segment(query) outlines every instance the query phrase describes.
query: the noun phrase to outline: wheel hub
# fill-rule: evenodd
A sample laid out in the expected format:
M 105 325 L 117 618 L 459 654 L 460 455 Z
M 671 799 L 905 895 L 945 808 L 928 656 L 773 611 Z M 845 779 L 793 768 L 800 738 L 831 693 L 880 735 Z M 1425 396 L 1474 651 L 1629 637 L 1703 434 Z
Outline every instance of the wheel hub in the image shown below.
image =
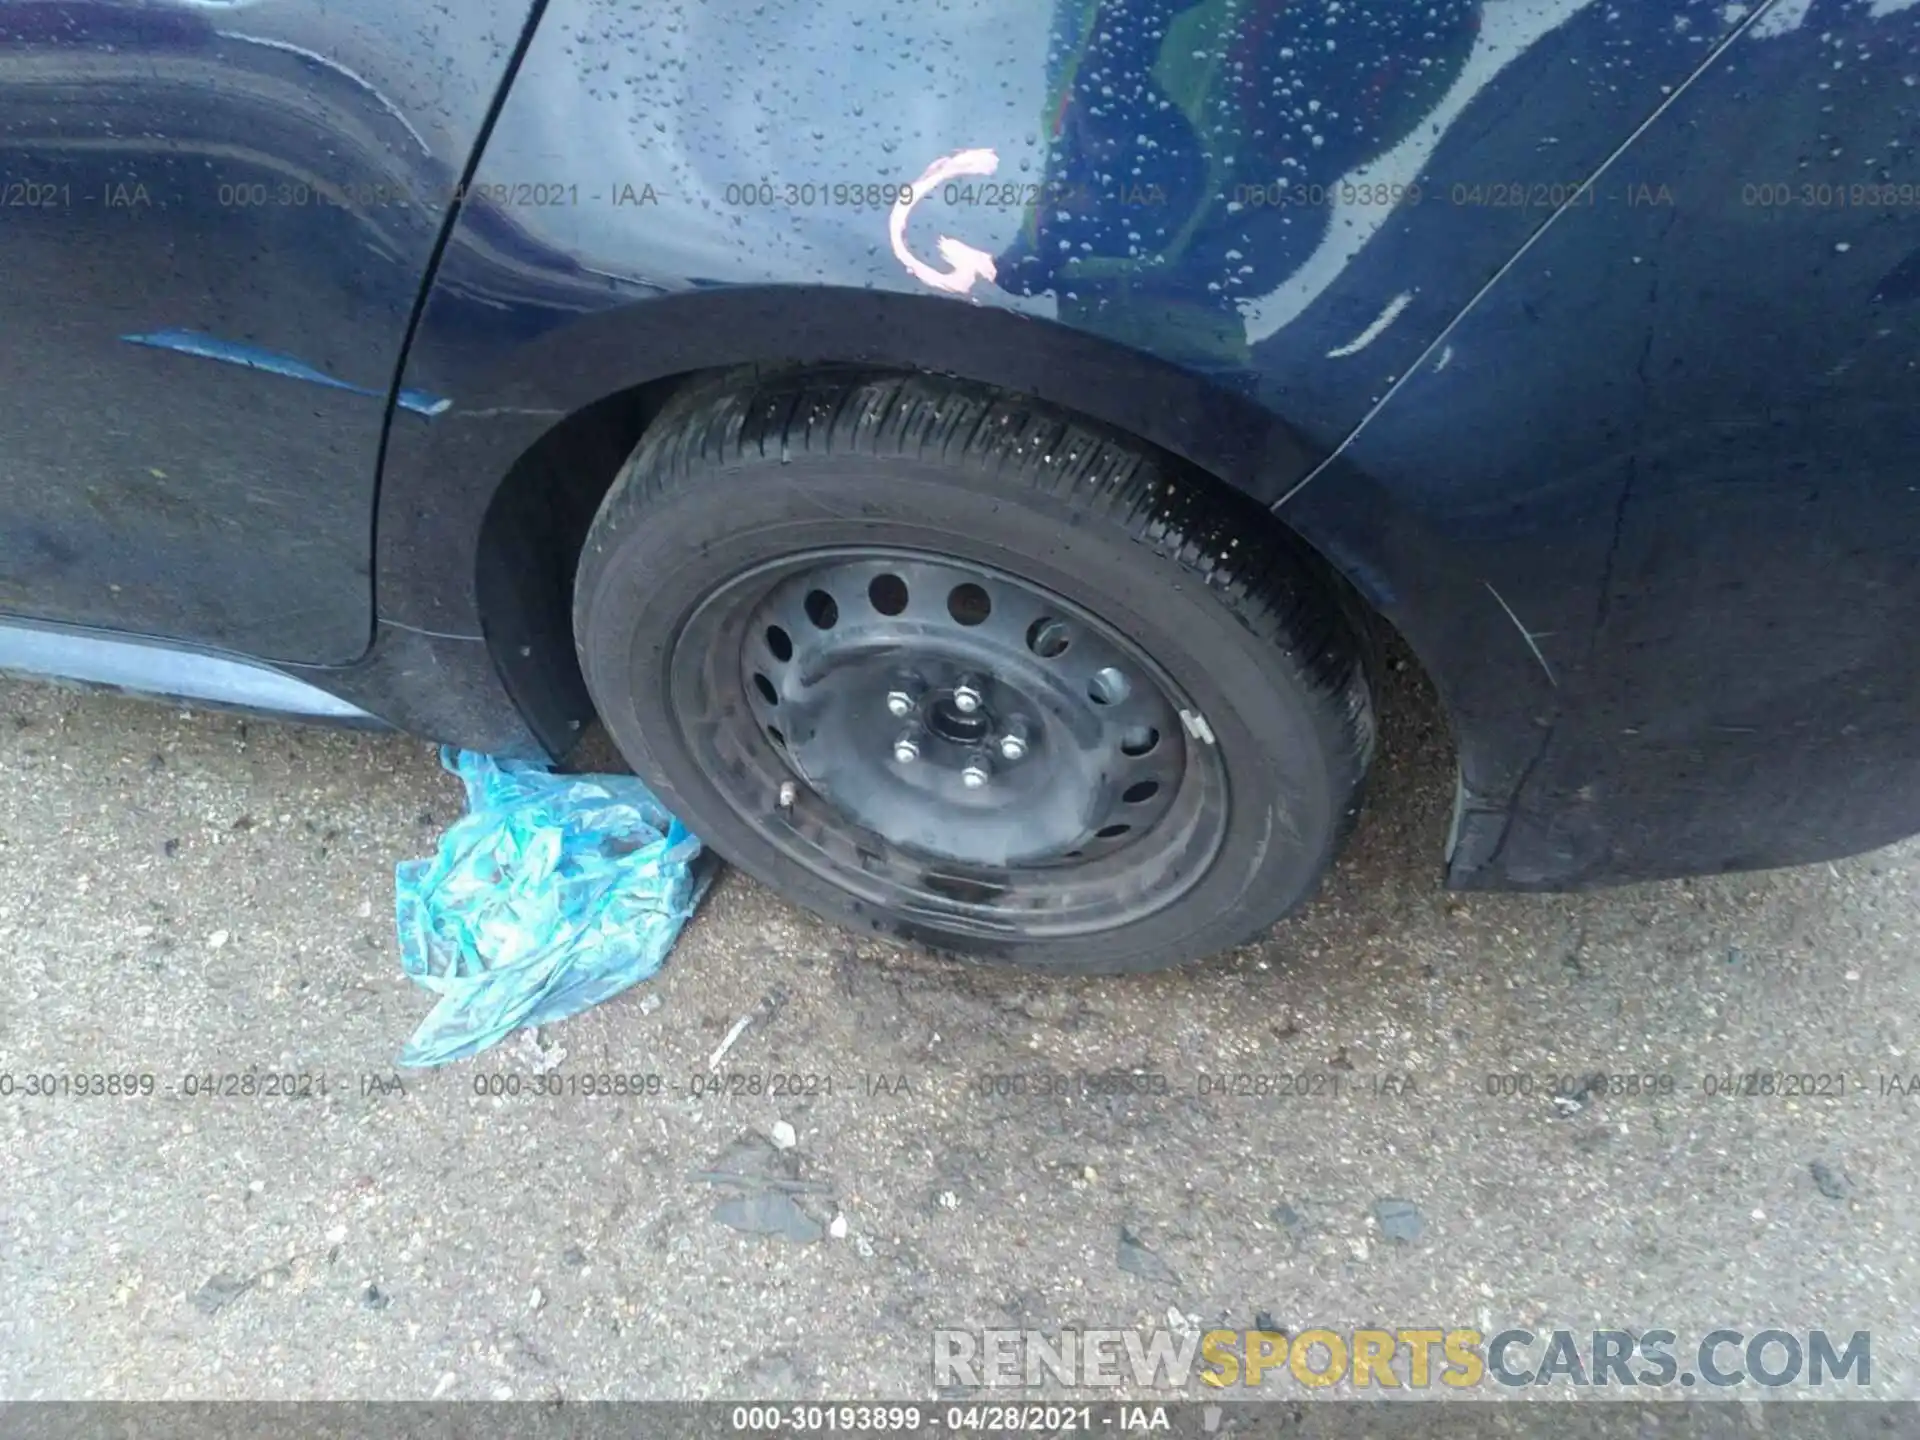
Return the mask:
M 844 548 L 791 555 L 733 577 L 694 608 L 673 642 L 669 703 L 688 745 L 727 803 L 780 850 L 821 877 L 897 914 L 938 916 L 940 926 L 982 934 L 1073 934 L 1114 928 L 1169 904 L 1203 875 L 1222 841 L 1228 813 L 1225 773 L 1216 747 L 1189 739 L 1190 704 L 1163 671 L 1123 633 L 1051 590 L 998 570 L 916 551 Z
M 952 694 L 940 696 L 926 711 L 926 725 L 938 735 L 956 745 L 975 746 L 986 740 L 993 730 L 993 717 L 979 707 L 969 714 L 957 707 Z
M 1184 762 L 1177 712 L 1118 635 L 1029 586 L 970 567 L 927 559 L 851 558 L 809 569 L 773 588 L 750 619 L 743 663 L 749 702 L 805 780 L 850 819 L 892 843 L 932 856 L 992 865 L 1047 863 L 1115 850 L 1153 823 L 1177 789 Z

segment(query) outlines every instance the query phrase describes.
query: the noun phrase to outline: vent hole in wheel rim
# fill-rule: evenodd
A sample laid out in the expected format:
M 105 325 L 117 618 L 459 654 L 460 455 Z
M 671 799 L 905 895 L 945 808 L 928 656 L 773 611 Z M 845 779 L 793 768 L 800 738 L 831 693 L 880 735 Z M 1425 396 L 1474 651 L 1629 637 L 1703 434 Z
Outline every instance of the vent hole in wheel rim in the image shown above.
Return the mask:
M 1056 658 L 1066 652 L 1072 640 L 1066 626 L 1058 620 L 1050 617 L 1044 617 L 1032 623 L 1027 632 L 1026 641 L 1029 649 L 1038 656 L 1045 659 Z
M 819 629 L 826 630 L 833 628 L 838 618 L 838 607 L 833 597 L 825 591 L 816 589 L 807 594 L 804 601 L 804 609 L 810 621 Z
M 1122 672 L 1112 667 L 1107 667 L 1095 673 L 1088 684 L 1088 696 L 1094 703 L 1102 705 L 1113 705 L 1123 703 L 1131 693 L 1131 684 Z
M 883 615 L 896 616 L 902 613 L 908 605 L 909 593 L 906 584 L 899 576 L 887 573 L 875 577 L 868 586 L 868 597 L 874 609 Z
M 950 617 L 961 626 L 977 626 L 990 617 L 992 607 L 990 597 L 982 586 L 969 582 L 956 586 L 949 592 L 947 604 Z
M 755 687 L 764 701 L 771 706 L 779 703 L 779 695 L 773 684 L 765 675 L 757 673 L 752 677 Z
M 777 624 L 768 627 L 765 633 L 766 642 L 771 653 L 783 664 L 791 660 L 793 653 L 792 641 L 786 631 Z
M 1118 823 L 1101 828 L 1096 833 L 1096 839 L 1112 839 L 1117 838 L 1129 832 L 1132 827 L 1128 824 L 1122 823 Z
M 1122 799 L 1128 804 L 1141 804 L 1152 798 L 1159 790 L 1158 782 L 1151 780 L 1142 780 L 1128 787 L 1123 793 Z
M 765 731 L 772 741 L 778 746 L 785 748 L 786 742 L 783 732 L 779 728 L 772 726 L 768 726 Z
M 1152 726 L 1133 726 L 1123 734 L 1120 747 L 1123 754 L 1135 758 L 1144 756 L 1152 751 L 1159 742 L 1159 733 Z

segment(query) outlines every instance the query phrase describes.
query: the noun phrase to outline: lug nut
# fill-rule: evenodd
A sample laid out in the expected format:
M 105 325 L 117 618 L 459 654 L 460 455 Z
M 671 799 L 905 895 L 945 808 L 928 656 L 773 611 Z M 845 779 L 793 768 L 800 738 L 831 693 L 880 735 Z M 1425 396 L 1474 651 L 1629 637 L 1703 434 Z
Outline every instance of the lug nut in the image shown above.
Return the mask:
M 926 688 L 925 682 L 918 674 L 911 671 L 902 671 L 894 673 L 886 698 L 886 704 L 890 713 L 897 718 L 904 718 L 912 714 L 919 706 Z
M 1004 733 L 998 741 L 998 749 L 1001 756 L 1008 761 L 1018 761 L 1024 758 L 1029 749 L 1028 729 L 1022 721 L 1016 719 L 1009 722 Z
M 919 742 L 913 732 L 905 732 L 895 740 L 893 747 L 893 756 L 899 764 L 910 764 L 917 760 L 921 754 Z
M 969 789 L 980 789 L 987 785 L 991 777 L 991 772 L 988 760 L 984 755 L 978 755 L 969 759 L 961 773 L 962 784 Z
M 978 682 L 971 676 L 962 679 L 955 687 L 952 698 L 955 709 L 964 714 L 971 714 L 979 710 L 983 702 L 983 695 Z

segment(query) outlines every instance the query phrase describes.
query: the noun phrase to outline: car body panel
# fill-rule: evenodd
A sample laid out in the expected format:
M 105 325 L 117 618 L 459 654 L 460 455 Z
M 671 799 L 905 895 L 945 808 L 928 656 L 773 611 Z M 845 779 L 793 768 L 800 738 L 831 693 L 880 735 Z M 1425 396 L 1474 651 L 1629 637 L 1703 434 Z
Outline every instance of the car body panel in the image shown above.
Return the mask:
M 506 190 L 542 180 L 562 203 L 521 206 L 507 220 L 561 265 L 492 265 L 456 231 L 409 362 L 407 384 L 462 397 L 445 419 L 395 436 L 382 561 L 382 613 L 449 634 L 484 630 L 476 513 L 497 477 L 563 415 L 614 390 L 698 366 L 797 358 L 919 363 L 1013 386 L 1122 424 L 1271 504 L 1407 636 L 1443 692 L 1461 755 L 1461 805 L 1448 868 L 1453 884 L 1544 886 L 1801 859 L 1875 843 L 1920 826 L 1920 801 L 1904 786 L 1861 808 L 1851 745 L 1795 750 L 1823 709 L 1820 627 L 1756 654 L 1756 627 L 1794 623 L 1792 606 L 1669 619 L 1657 644 L 1621 585 L 1657 562 L 1681 591 L 1701 578 L 1684 536 L 1725 584 L 1778 498 L 1742 505 L 1822 453 L 1815 424 L 1784 430 L 1768 417 L 1793 372 L 1764 349 L 1823 336 L 1831 319 L 1798 309 L 1799 279 L 1780 274 L 1763 322 L 1739 282 L 1755 245 L 1807 265 L 1809 237 L 1831 218 L 1786 206 L 1726 223 L 1742 184 L 1800 178 L 1810 144 L 1914 138 L 1906 84 L 1915 20 L 1898 5 L 1681 6 L 1498 3 L 1421 11 L 1436 27 L 1410 43 L 1413 6 L 1370 9 L 1337 71 L 1324 57 L 1289 70 L 1284 107 L 1232 95 L 1202 103 L 1139 38 L 1193 24 L 1193 5 L 1102 5 L 1106 50 L 1066 43 L 1077 16 L 982 5 L 944 22 L 880 3 L 687 6 L 674 29 L 636 31 L 616 4 L 555 0 L 517 78 L 476 176 Z M 1679 443 L 1760 434 L 1747 488 L 1630 488 L 1628 473 Z M 992 148 L 1007 175 L 940 177 L 894 245 L 885 207 L 832 205 L 834 184 L 919 177 L 930 160 Z M 1233 64 L 1306 51 L 1303 7 L 1254 6 L 1242 36 L 1196 44 Z M 1228 216 L 1193 204 L 1192 169 L 1249 164 L 1262 201 Z M 1170 266 L 1102 271 L 1150 221 L 1164 233 L 1177 211 L 1194 230 Z M 1365 100 L 1396 43 L 1432 71 L 1394 104 Z M 1261 150 L 1236 137 L 1344 110 L 1361 123 Z M 943 235 L 995 263 L 957 298 L 940 287 Z M 1915 670 L 1889 627 L 1858 658 L 1900 696 Z M 963 187 L 1009 177 L 1064 207 L 984 205 Z M 1796 87 L 1793 118 L 1756 128 L 1751 107 L 1763 84 Z M 1642 375 L 1642 349 L 1663 335 L 1677 365 L 1704 390 Z M 1839 61 L 1857 98 L 1841 125 L 1818 122 Z M 1683 355 L 1684 338 L 1724 332 L 1748 337 L 1746 353 Z M 1703 705 L 1702 676 L 1716 695 L 1794 693 L 1797 706 Z M 750 79 L 740 57 L 770 48 L 791 57 L 777 77 Z M 1797 522 L 1848 529 L 1871 509 L 1819 506 Z M 1180 95 L 1217 127 L 1162 124 L 1162 102 Z M 1908 530 L 1880 535 L 1873 574 L 1898 570 Z M 1902 175 L 1897 148 L 1872 172 L 1852 152 L 1831 173 Z M 1905 735 L 1886 732 L 1875 754 L 1906 776 Z M 1278 176 L 1321 205 L 1268 202 Z M 1894 251 L 1912 230 L 1897 213 L 1882 219 Z M 1905 383 L 1898 363 L 1872 383 L 1884 398 Z M 1681 171 L 1715 197 L 1695 211 Z M 1835 405 L 1868 400 L 1828 378 Z M 1709 166 L 1730 128 L 1744 142 Z M 1824 786 L 1834 803 L 1797 809 Z
M 682 7 L 674 25 L 647 26 L 624 0 L 554 0 L 520 69 L 474 178 L 505 198 L 510 223 L 561 263 L 534 275 L 506 267 L 435 287 L 407 382 L 478 408 L 572 379 L 522 364 L 523 347 L 619 311 L 644 331 L 643 307 L 662 296 L 750 285 L 941 296 L 943 242 L 992 259 L 998 279 L 967 286 L 969 301 L 1053 322 L 1163 360 L 1258 400 L 1314 444 L 1336 445 L 1552 213 L 1549 201 L 1593 174 L 1733 34 L 1740 6 L 1687 6 L 1684 27 L 1669 7 L 1576 0 L 1459 0 L 1366 7 L 1181 0 L 911 7 L 884 0 L 713 1 Z M 1413 277 L 1355 263 L 1393 235 L 1440 252 Z M 839 195 L 908 183 L 922 186 L 897 245 L 885 197 Z M 787 340 L 736 325 L 735 352 L 752 361 Z M 599 382 L 609 389 L 658 370 L 642 352 Z M 482 334 L 461 296 L 514 317 Z M 1169 74 L 1185 43 L 1208 77 Z M 941 162 L 983 153 L 985 174 L 939 169 Z M 745 56 L 786 57 L 763 82 Z M 1225 77 L 1260 69 L 1260 85 Z
M 700 0 L 657 13 L 617 0 L 550 0 L 527 44 L 422 301 L 399 385 L 423 404 L 394 411 L 378 501 L 377 642 L 355 665 L 300 674 L 397 724 L 484 748 L 561 750 L 591 713 L 572 655 L 566 574 L 532 564 L 532 541 L 578 522 L 542 512 L 550 461 L 582 417 L 620 413 L 595 439 L 618 462 L 623 398 L 679 376 L 745 365 L 849 363 L 942 370 L 1028 392 L 1124 428 L 1253 495 L 1317 548 L 1408 640 L 1442 693 L 1460 757 L 1460 799 L 1446 873 L 1454 885 L 1541 888 L 1804 860 L 1856 850 L 1920 829 L 1913 496 L 1915 363 L 1904 319 L 1920 287 L 1913 186 L 1920 10 L 1903 0 L 1776 0 L 1766 5 L 1523 0 L 1306 6 L 1274 0 L 1120 0 L 920 6 L 885 0 Z M 1833 184 L 1874 186 L 1867 203 L 1833 200 Z
M 343 664 L 364 654 L 372 632 L 371 535 L 380 444 L 404 340 L 451 198 L 528 18 L 528 0 L 478 0 L 455 15 L 432 7 L 359 0 L 319 7 L 282 0 L 235 4 L 17 0 L 0 6 L 0 304 L 0 428 L 9 449 L 0 471 L 0 612 L 83 626 L 132 631 L 284 661 Z
M 1329 468 L 1280 508 L 1360 572 L 1391 578 L 1376 599 L 1417 644 L 1445 694 L 1462 749 L 1463 812 L 1452 872 L 1470 883 L 1533 888 L 1794 863 L 1865 849 L 1913 833 L 1920 816 L 1920 335 L 1913 322 L 1920 291 L 1920 14 L 1908 6 L 1813 3 L 1759 24 L 1648 128 L 1596 188 L 1605 201 L 1562 215 L 1448 333 Z M 1419 257 L 1387 253 L 1380 263 L 1405 269 Z
M 672 25 L 645 26 L 618 0 L 558 0 L 546 10 L 474 176 L 482 193 L 455 225 L 408 360 L 407 386 L 456 399 L 446 416 L 393 433 L 380 525 L 379 613 L 395 623 L 447 636 L 483 633 L 483 516 L 503 476 L 566 416 L 607 396 L 697 368 L 803 359 L 930 367 L 1014 388 L 1125 427 L 1271 504 L 1313 469 L 1542 222 L 1544 201 L 1590 172 L 1710 59 L 1735 22 L 1717 7 L 1683 30 L 1665 10 L 1552 0 L 1381 7 L 1364 15 L 1264 0 L 1236 34 L 1219 5 L 1163 0 L 1045 7 L 1005 0 L 954 9 L 847 0 L 683 6 Z M 511 690 L 550 698 L 573 665 L 565 627 L 550 623 L 499 648 Z M 992 149 L 993 174 L 936 178 L 895 242 L 887 198 L 834 193 L 916 181 L 945 156 Z M 995 256 L 1003 283 L 974 285 L 962 303 L 921 273 L 938 269 L 942 237 Z M 1415 242 L 1443 223 L 1454 249 L 1429 264 L 1409 299 L 1403 273 L 1359 263 L 1393 235 Z M 1218 59 L 1214 84 L 1169 70 L 1174 38 L 1192 33 L 1195 51 Z M 1466 183 L 1525 184 L 1520 205 L 1451 203 Z M 1137 232 L 1174 260 L 1114 270 Z M 1217 78 L 1253 63 L 1277 76 L 1270 96 Z M 749 83 L 744 55 L 789 56 L 772 79 Z M 550 735 L 587 713 L 578 686 L 557 707 Z M 1045 259 L 1063 246 L 1086 258 L 1087 275 Z M 1141 136 L 1131 160 L 1109 153 L 1122 133 Z M 1283 182 L 1313 203 L 1265 203 Z

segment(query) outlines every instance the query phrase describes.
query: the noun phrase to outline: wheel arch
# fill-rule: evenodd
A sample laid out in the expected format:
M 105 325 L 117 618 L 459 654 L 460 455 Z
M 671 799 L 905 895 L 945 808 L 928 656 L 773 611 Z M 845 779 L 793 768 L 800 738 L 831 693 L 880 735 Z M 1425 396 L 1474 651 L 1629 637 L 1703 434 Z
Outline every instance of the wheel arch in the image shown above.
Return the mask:
M 501 358 L 462 388 L 453 411 L 430 424 L 396 432 L 382 498 L 379 584 L 383 619 L 483 636 L 507 694 L 548 750 L 563 754 L 593 713 L 571 644 L 571 590 L 579 547 L 603 494 L 653 416 L 684 386 L 737 369 L 854 366 L 877 370 L 938 372 L 1021 393 L 1129 434 L 1265 509 L 1315 469 L 1326 452 L 1226 381 L 1183 369 L 1109 339 L 1009 310 L 919 295 L 821 287 L 741 287 L 689 291 L 586 314 L 521 344 L 480 347 Z M 1385 625 L 1367 582 L 1322 549 L 1328 565 L 1374 619 Z M 429 314 L 429 327 L 457 336 L 460 326 Z M 1313 535 L 1268 516 L 1317 550 Z

